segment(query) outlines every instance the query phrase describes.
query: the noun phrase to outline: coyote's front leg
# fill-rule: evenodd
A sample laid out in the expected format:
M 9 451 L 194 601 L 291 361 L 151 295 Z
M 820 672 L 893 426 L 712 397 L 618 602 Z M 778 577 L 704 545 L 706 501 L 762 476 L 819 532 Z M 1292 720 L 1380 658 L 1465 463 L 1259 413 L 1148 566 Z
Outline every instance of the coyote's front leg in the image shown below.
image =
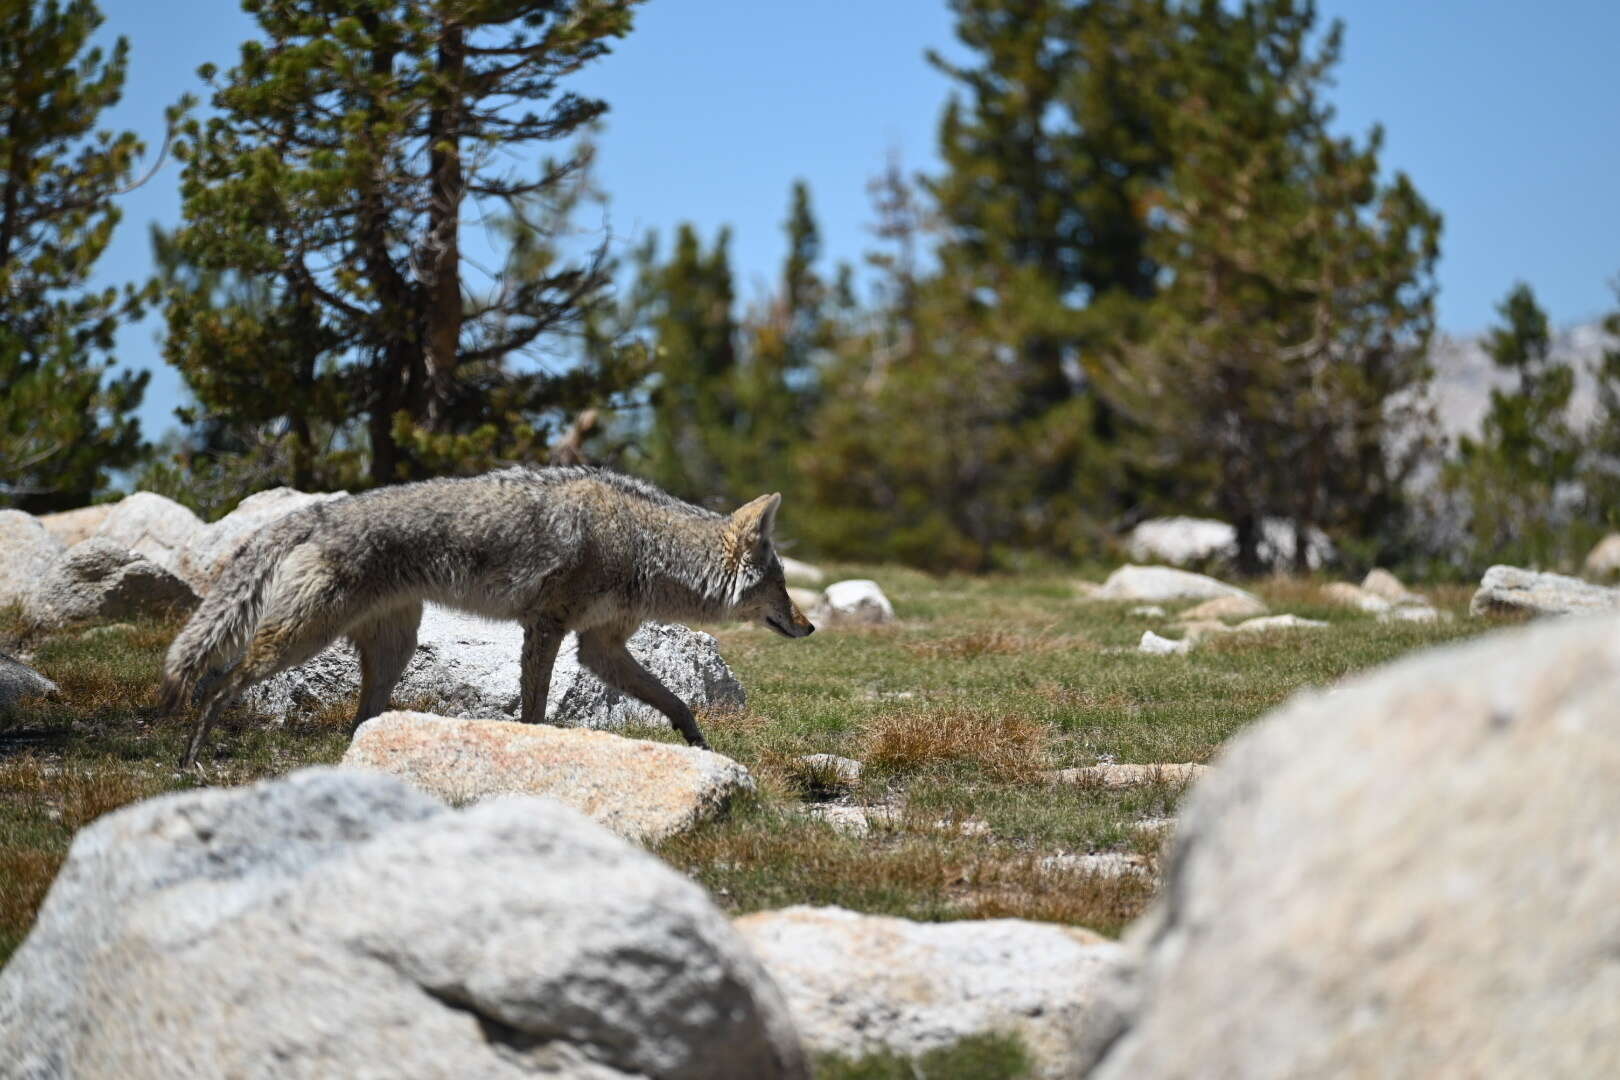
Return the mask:
M 624 636 L 600 630 L 593 630 L 580 633 L 579 661 L 610 686 L 630 695 L 662 712 L 691 746 L 707 750 L 709 747 L 697 724 L 691 709 L 638 662 L 626 648 Z
M 524 723 L 544 723 L 551 673 L 565 632 L 560 622 L 548 619 L 527 624 L 521 658 L 521 707 L 520 720 Z

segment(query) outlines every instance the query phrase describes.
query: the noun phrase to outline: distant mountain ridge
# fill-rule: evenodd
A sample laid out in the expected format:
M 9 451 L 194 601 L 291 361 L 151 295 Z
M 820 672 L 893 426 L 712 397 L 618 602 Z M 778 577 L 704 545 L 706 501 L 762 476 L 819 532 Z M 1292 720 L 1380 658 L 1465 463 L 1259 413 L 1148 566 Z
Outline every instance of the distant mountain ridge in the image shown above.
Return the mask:
M 1454 442 L 1459 435 L 1477 435 L 1490 404 L 1490 391 L 1494 388 L 1508 388 L 1513 382 L 1511 374 L 1496 367 L 1484 348 L 1484 334 L 1465 338 L 1437 334 L 1429 354 L 1435 373 L 1430 392 L 1442 432 Z M 1575 368 L 1575 384 L 1570 406 L 1570 420 L 1578 429 L 1593 421 L 1597 407 L 1593 369 L 1607 349 L 1620 345 L 1595 322 L 1558 330 L 1553 337 L 1553 356 Z

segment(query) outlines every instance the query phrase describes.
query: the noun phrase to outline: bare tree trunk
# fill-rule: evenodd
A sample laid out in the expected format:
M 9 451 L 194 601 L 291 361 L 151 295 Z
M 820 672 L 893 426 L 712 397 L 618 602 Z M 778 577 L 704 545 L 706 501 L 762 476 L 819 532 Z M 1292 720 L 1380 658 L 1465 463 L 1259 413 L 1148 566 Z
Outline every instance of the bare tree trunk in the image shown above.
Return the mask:
M 1246 511 L 1238 515 L 1235 522 L 1237 550 L 1237 569 L 1243 576 L 1258 576 L 1262 569 L 1258 553 L 1261 532 L 1259 518 L 1251 511 Z
M 459 213 L 465 187 L 460 144 L 462 135 L 461 86 L 465 63 L 463 29 L 448 25 L 439 46 L 438 71 L 443 82 L 442 98 L 432 111 L 429 121 L 430 160 L 430 198 L 427 246 L 428 278 L 424 344 L 427 381 L 426 424 L 430 431 L 442 428 L 448 408 L 459 350 L 463 312 L 460 284 Z

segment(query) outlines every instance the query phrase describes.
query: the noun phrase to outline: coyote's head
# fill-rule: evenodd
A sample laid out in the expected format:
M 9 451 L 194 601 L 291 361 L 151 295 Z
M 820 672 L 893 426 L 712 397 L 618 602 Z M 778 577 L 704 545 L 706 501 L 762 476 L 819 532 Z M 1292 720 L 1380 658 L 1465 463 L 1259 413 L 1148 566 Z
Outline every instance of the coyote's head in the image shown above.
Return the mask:
M 735 511 L 726 525 L 726 557 L 735 571 L 733 613 L 744 618 L 756 618 L 776 632 L 790 638 L 802 638 L 814 632 L 815 628 L 788 596 L 783 568 L 774 547 L 772 536 L 775 516 L 781 502 L 780 493 L 759 497 Z

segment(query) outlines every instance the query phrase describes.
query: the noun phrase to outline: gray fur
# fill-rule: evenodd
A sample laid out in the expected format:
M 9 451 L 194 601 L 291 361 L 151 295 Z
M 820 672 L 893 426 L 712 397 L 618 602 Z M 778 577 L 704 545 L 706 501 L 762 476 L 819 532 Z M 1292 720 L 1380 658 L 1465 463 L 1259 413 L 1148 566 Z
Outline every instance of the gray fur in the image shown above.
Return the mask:
M 218 715 L 248 686 L 313 657 L 338 636 L 348 635 L 362 656 L 363 685 L 354 725 L 386 709 L 390 692 L 412 655 L 423 601 L 524 625 L 522 720 L 542 722 L 551 667 L 564 633 L 579 632 L 581 661 L 604 681 L 662 711 L 692 745 L 707 746 L 690 710 L 629 654 L 624 641 L 644 622 L 756 617 L 784 636 L 804 637 L 815 629 L 792 603 L 771 537 L 780 495 L 762 496 L 728 517 L 691 505 L 637 479 L 598 468 L 577 466 L 541 469 L 513 468 L 472 478 L 432 480 L 390 487 L 310 506 L 267 525 L 242 546 L 171 646 L 166 659 L 163 702 L 169 712 L 184 706 L 209 671 L 225 670 L 202 689 L 199 718 L 182 764 L 190 766 Z

